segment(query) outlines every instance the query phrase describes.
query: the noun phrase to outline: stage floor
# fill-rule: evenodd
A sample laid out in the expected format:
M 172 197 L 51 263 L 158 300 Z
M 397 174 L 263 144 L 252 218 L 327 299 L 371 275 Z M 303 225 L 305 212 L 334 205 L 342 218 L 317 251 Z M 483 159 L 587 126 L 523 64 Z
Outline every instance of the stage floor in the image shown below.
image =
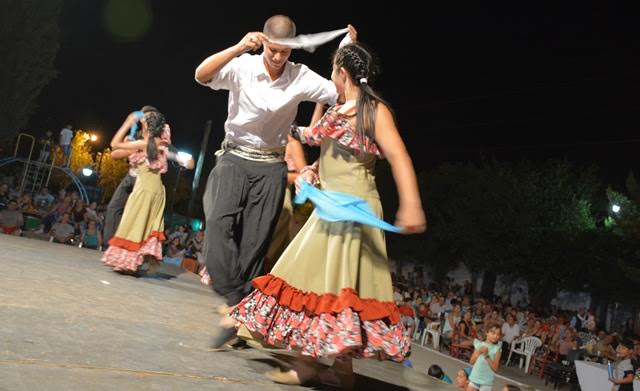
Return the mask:
M 265 350 L 249 349 L 239 351 L 213 352 L 207 348 L 208 340 L 218 319 L 213 309 L 222 302 L 209 288 L 202 285 L 196 275 L 171 266 L 162 266 L 154 278 L 136 278 L 117 274 L 101 264 L 99 252 L 32 239 L 0 235 L 0 386 L 0 390 L 217 390 L 274 390 L 309 389 L 274 384 L 264 376 L 265 372 L 281 363 L 281 356 Z M 421 371 L 405 368 L 400 364 L 367 360 L 356 360 L 357 390 L 451 390 L 456 389 L 429 378 Z M 337 388 L 319 385 L 311 388 L 333 390 Z

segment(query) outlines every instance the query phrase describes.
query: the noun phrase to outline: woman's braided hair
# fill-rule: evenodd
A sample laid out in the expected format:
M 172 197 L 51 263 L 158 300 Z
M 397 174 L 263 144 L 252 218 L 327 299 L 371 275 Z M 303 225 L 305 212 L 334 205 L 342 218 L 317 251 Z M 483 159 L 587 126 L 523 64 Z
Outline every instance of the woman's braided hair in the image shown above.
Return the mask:
M 357 112 L 356 117 L 356 130 L 360 136 L 364 136 L 375 137 L 375 122 L 378 103 L 382 103 L 388 107 L 388 103 L 377 93 L 373 90 L 372 85 L 376 78 L 381 72 L 379 62 L 375 54 L 362 43 L 352 43 L 339 48 L 334 56 L 334 64 L 338 67 L 343 67 L 347 72 L 353 84 L 361 87 L 361 93 L 357 99 L 356 108 Z
M 161 137 L 163 131 L 166 124 L 166 120 L 164 115 L 157 111 L 149 111 L 144 114 L 144 116 L 147 124 L 149 135 L 147 143 L 147 158 L 149 161 L 153 161 L 157 159 L 158 153 L 157 147 L 155 139 Z

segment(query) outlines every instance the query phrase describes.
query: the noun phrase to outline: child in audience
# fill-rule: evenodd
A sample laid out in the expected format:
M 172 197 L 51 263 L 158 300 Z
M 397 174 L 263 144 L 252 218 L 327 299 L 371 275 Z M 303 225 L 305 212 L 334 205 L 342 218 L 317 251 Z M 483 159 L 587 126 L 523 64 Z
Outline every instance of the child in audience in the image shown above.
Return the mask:
M 429 367 L 428 371 L 428 375 L 444 382 L 449 384 L 453 384 L 453 383 L 449 376 L 445 374 L 441 367 L 438 365 L 434 364 Z
M 495 321 L 489 321 L 485 327 L 486 335 L 485 341 L 475 340 L 474 345 L 475 350 L 471 356 L 470 361 L 473 366 L 469 379 L 469 384 L 466 391 L 491 391 L 493 385 L 495 374 L 500 366 L 501 348 L 500 340 L 501 338 L 501 324 Z

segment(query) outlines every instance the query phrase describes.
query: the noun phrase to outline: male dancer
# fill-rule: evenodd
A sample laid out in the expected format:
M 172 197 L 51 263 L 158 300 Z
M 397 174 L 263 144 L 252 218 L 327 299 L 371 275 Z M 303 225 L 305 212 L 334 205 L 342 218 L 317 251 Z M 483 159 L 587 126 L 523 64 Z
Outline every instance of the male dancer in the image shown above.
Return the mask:
M 215 90 L 224 89 L 229 91 L 228 117 L 225 123 L 225 138 L 214 169 L 210 172 L 203 199 L 206 220 L 205 241 L 203 254 L 208 271 L 212 277 L 214 290 L 224 297 L 228 306 L 233 306 L 252 291 L 251 280 L 262 273 L 264 259 L 272 233 L 282 207 L 287 177 L 287 167 L 283 160 L 290 124 L 294 121 L 299 103 L 305 101 L 328 104 L 334 104 L 338 97 L 334 84 L 303 65 L 289 62 L 291 48 L 269 41 L 296 37 L 295 23 L 285 15 L 274 15 L 266 21 L 262 32 L 248 32 L 238 43 L 207 58 L 196 69 L 195 78 L 197 82 Z M 226 316 L 221 322 L 211 342 L 211 348 L 219 348 L 235 336 L 234 320 Z M 264 53 L 257 55 L 247 54 L 261 47 Z M 355 29 L 349 25 L 349 35 L 355 40 Z

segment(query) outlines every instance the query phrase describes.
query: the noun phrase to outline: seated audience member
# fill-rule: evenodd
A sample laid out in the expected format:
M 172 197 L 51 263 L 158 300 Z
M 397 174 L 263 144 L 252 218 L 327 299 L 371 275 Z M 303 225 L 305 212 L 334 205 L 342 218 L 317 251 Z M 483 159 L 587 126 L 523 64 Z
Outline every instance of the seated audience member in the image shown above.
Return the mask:
M 398 309 L 401 315 L 401 320 L 403 324 L 404 324 L 408 331 L 410 336 L 413 336 L 414 331 L 416 326 L 415 321 L 415 312 L 413 308 L 410 303 L 411 299 L 409 298 L 404 298 L 404 304 L 400 305 Z
M 86 229 L 82 231 L 81 238 L 80 240 L 83 248 L 94 249 L 100 249 L 102 246 L 102 237 L 100 232 L 97 228 L 96 221 L 94 220 L 89 220 Z
M 465 367 L 467 368 L 460 369 L 457 374 L 456 379 L 455 386 L 460 389 L 466 390 L 469 383 L 469 376 L 472 368 L 470 367 Z
M 502 326 L 502 351 L 503 361 L 505 361 L 511 348 L 511 345 L 514 340 L 518 340 L 520 337 L 520 330 L 519 326 L 516 322 L 515 316 L 511 313 L 506 314 L 506 322 Z
M 176 266 L 180 266 L 182 262 L 184 251 L 182 248 L 179 237 L 174 237 L 170 242 L 168 246 L 165 254 L 163 258 L 163 262 L 168 264 L 172 264 Z
M 186 256 L 200 260 L 204 241 L 204 230 L 199 230 L 193 238 L 189 239 L 185 253 Z
M 74 227 L 69 223 L 70 213 L 63 213 L 63 214 L 59 221 L 55 224 L 54 224 L 49 232 L 50 237 L 50 241 L 67 244 L 73 244 L 74 233 L 75 231 Z
M 21 228 L 24 223 L 24 218 L 21 210 L 19 209 L 17 200 L 12 199 L 8 201 L 6 209 L 0 210 L 0 233 L 18 236 L 22 235 L 21 234 Z
M 607 334 L 602 339 L 598 341 L 594 347 L 594 350 L 598 355 L 603 357 L 612 361 L 616 361 L 618 357 L 616 351 L 612 346 L 613 338 L 611 335 Z
M 432 377 L 442 381 L 449 384 L 453 384 L 452 380 L 446 375 L 440 366 L 434 364 L 429 367 L 428 371 L 428 375 Z

